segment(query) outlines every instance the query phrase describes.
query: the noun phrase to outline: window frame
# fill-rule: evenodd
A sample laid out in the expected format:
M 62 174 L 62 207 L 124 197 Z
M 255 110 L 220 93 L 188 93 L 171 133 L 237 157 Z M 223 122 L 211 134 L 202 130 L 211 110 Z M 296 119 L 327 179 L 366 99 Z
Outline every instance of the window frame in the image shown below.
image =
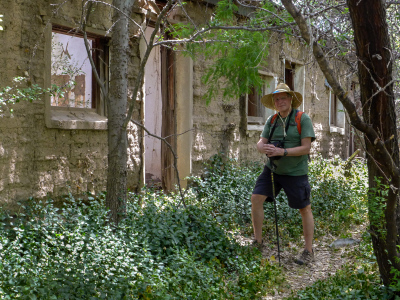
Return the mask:
M 45 120 L 47 128 L 72 129 L 107 130 L 107 125 L 106 110 L 104 98 L 100 92 L 100 87 L 97 83 L 94 75 L 92 78 L 92 96 L 96 100 L 92 102 L 92 108 L 66 107 L 51 106 L 51 97 L 47 92 L 45 96 Z M 94 61 L 97 67 L 101 80 L 106 84 L 106 90 L 108 90 L 109 74 L 109 65 L 108 67 L 110 53 L 109 52 L 108 43 L 109 37 L 106 37 L 106 32 L 104 31 L 88 28 L 87 33 L 88 38 L 93 40 L 92 48 L 96 49 L 100 48 L 101 52 L 101 56 L 93 54 Z M 51 55 L 46 55 L 52 51 L 52 34 L 55 32 L 78 37 L 83 37 L 83 33 L 77 33 L 74 29 L 63 22 L 54 22 L 46 27 L 45 38 L 45 49 L 44 53 L 45 67 L 45 87 L 51 87 Z M 106 62 L 108 63 L 101 63 L 101 61 Z
M 338 133 L 342 135 L 345 135 L 346 120 L 344 111 L 338 111 L 340 110 L 344 110 L 343 106 L 337 97 L 333 92 L 331 88 L 329 88 L 329 123 L 330 133 Z M 341 122 L 338 120 L 342 118 Z
M 270 73 L 259 71 L 259 75 L 264 78 L 265 78 L 263 87 L 262 88 L 262 94 L 257 101 L 257 105 L 259 110 L 258 113 L 259 116 L 249 116 L 249 108 L 248 110 L 249 102 L 249 96 L 247 93 L 245 96 L 246 109 L 247 125 L 247 130 L 251 130 L 262 131 L 264 127 L 266 120 L 272 115 L 276 113 L 275 111 L 267 108 L 261 104 L 260 100 L 263 95 L 268 94 L 273 92 L 276 86 L 277 82 L 277 77 L 270 74 Z

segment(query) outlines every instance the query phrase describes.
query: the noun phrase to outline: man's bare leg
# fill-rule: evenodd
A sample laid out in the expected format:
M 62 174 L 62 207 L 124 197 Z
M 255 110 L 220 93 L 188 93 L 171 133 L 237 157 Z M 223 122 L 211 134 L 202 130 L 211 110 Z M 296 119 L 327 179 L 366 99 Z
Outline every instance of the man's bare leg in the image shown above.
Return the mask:
M 304 208 L 299 210 L 300 212 L 302 217 L 303 231 L 305 242 L 305 249 L 307 249 L 311 254 L 312 252 L 312 246 L 314 231 L 314 222 L 313 215 L 311 209 L 311 205 L 309 205 Z
M 255 194 L 254 193 L 251 197 L 252 206 L 251 210 L 252 216 L 252 221 L 254 233 L 255 240 L 259 243 L 262 243 L 262 228 L 264 217 L 264 213 L 263 204 L 265 200 L 267 197 L 263 195 Z

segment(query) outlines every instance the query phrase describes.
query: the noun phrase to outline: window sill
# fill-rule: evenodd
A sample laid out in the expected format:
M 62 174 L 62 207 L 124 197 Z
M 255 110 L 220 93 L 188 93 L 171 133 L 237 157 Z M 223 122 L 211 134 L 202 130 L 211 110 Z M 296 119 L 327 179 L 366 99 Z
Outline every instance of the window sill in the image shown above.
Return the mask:
M 330 133 L 339 133 L 341 135 L 345 135 L 345 129 L 340 127 L 332 126 L 330 126 Z
M 264 125 L 257 125 L 251 124 L 247 124 L 247 130 L 250 131 L 258 131 L 262 132 L 264 128 Z
M 71 129 L 99 130 L 107 130 L 107 118 L 104 116 L 102 116 L 93 111 L 77 110 L 73 111 L 69 110 L 62 110 L 50 109 L 50 117 L 47 121 L 46 124 L 48 128 Z

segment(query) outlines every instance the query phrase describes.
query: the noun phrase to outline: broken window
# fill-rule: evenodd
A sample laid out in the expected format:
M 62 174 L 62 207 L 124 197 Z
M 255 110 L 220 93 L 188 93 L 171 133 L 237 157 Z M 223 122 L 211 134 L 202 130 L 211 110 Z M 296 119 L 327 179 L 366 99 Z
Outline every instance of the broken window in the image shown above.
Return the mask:
M 264 83 L 260 91 L 253 87 L 250 92 L 247 96 L 247 114 L 248 124 L 264 124 L 266 120 L 270 115 L 274 114 L 274 111 L 265 107 L 260 101 L 263 95 L 268 94 L 272 85 L 273 77 L 262 75 L 260 76 Z
M 294 78 L 296 65 L 287 61 L 285 63 L 285 82 L 289 87 L 293 92 L 294 90 Z
M 51 84 L 61 88 L 61 93 L 51 96 L 51 107 L 60 107 L 93 109 L 97 107 L 100 100 L 99 98 L 100 92 L 99 87 L 93 74 L 91 65 L 87 53 L 83 36 L 71 30 L 59 27 L 53 27 L 51 49 Z M 104 39 L 92 35 L 87 37 L 91 53 L 97 69 L 103 79 L 108 78 L 108 65 L 107 67 L 108 51 Z
M 344 134 L 345 122 L 345 114 L 344 110 L 343 105 L 339 100 L 332 90 L 330 90 L 329 105 L 329 109 L 330 131 L 333 132 L 338 132 L 342 134 Z

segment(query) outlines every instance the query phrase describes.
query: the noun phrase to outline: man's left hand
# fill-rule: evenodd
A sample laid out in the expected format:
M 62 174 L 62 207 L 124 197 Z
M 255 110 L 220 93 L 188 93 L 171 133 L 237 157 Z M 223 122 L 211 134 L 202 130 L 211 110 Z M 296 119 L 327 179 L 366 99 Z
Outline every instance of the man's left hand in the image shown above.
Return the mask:
M 276 147 L 272 144 L 266 144 L 265 146 L 266 150 L 266 154 L 268 157 L 283 156 L 284 154 L 284 150 L 285 149 Z

